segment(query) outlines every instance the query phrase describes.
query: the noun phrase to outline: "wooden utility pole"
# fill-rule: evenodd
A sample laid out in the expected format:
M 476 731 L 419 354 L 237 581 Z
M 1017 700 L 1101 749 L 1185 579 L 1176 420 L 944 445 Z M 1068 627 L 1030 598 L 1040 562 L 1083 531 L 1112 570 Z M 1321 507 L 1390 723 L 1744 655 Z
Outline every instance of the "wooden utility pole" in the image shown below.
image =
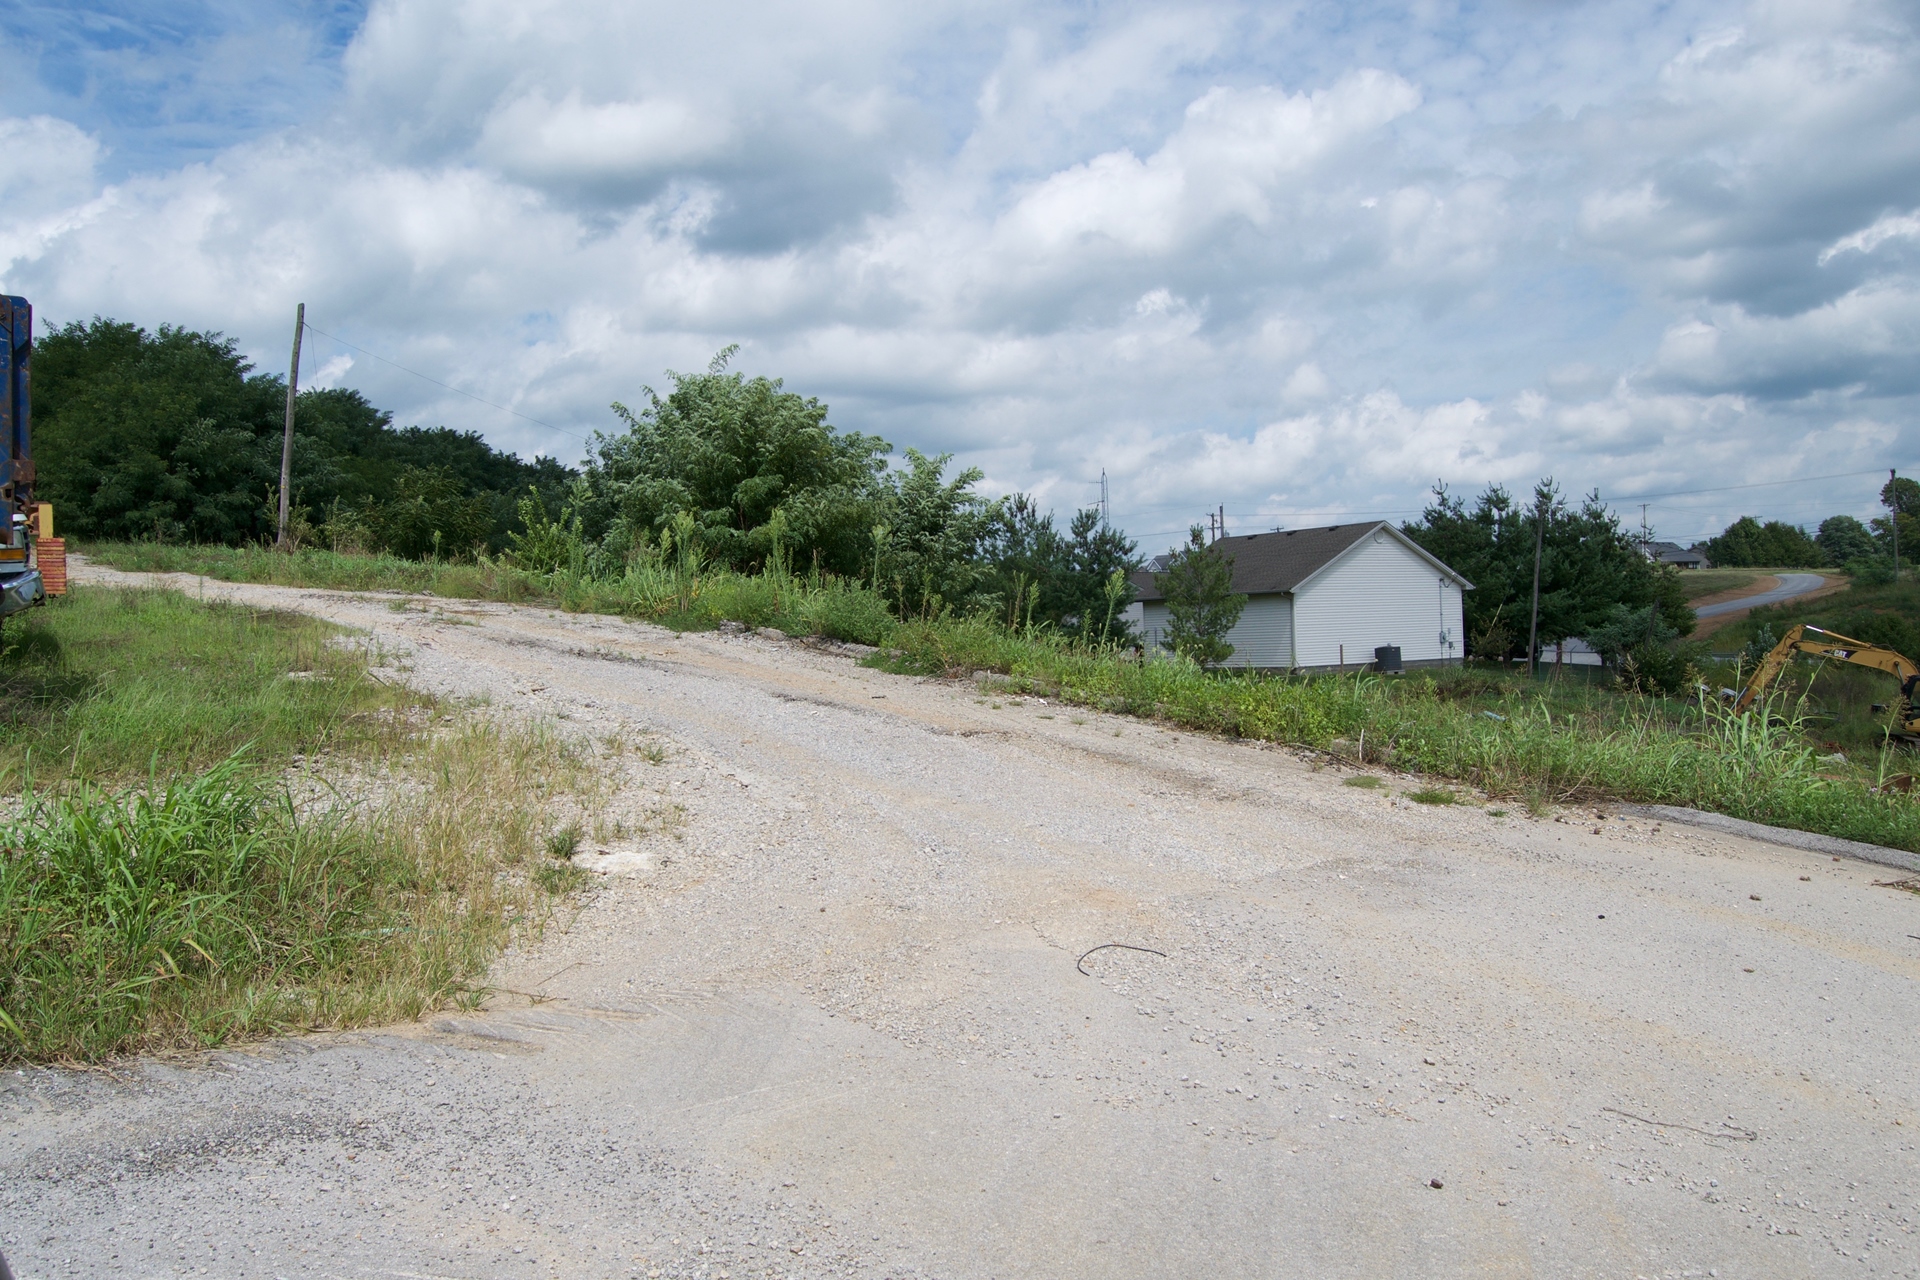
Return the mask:
M 1890 482 L 1888 490 L 1890 500 L 1894 579 L 1897 584 L 1899 565 L 1898 517 L 1900 513 L 1899 502 L 1899 492 L 1897 488 L 1897 470 L 1890 469 Z
M 277 545 L 283 551 L 291 550 L 289 534 L 290 504 L 290 474 L 301 345 L 304 328 L 304 302 L 298 304 L 285 411 L 285 419 L 278 502 L 278 522 Z
M 1533 571 L 1531 617 L 1529 634 L 1528 667 L 1530 677 L 1537 675 L 1537 638 L 1541 564 L 1544 529 L 1547 507 L 1546 498 L 1542 495 L 1536 499 L 1536 544 Z

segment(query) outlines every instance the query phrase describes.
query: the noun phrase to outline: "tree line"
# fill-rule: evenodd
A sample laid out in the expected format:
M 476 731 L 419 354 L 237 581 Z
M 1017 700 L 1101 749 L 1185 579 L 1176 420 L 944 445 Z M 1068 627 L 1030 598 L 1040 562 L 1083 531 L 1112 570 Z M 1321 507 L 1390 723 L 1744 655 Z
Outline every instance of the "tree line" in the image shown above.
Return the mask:
M 56 506 L 61 529 L 74 538 L 240 544 L 274 536 L 286 393 L 284 379 L 256 373 L 226 337 L 163 325 L 155 334 L 131 324 L 97 319 L 58 328 L 36 342 L 33 370 L 34 443 L 41 495 Z M 384 550 L 410 557 L 502 550 L 517 521 L 517 500 L 532 489 L 546 503 L 559 503 L 576 473 L 548 457 L 529 462 L 491 447 L 475 432 L 393 425 L 392 416 L 350 389 L 303 391 L 297 398 L 291 493 L 296 528 L 339 545 Z
M 645 387 L 640 407 L 612 406 L 625 430 L 597 434 L 567 504 L 592 568 L 605 573 L 648 553 L 678 528 L 696 539 L 708 560 L 748 573 L 777 563 L 867 581 L 904 617 L 954 611 L 995 614 L 1020 625 L 1043 625 L 1071 636 L 1120 637 L 1126 627 L 1118 614 L 1132 598 L 1126 577 L 1141 565 L 1136 543 L 1106 523 L 1097 508 L 1078 509 L 1063 528 L 1026 493 L 988 500 L 976 488 L 984 475 L 974 467 L 950 473 L 951 455 L 930 456 L 908 447 L 900 456 L 880 437 L 833 427 L 825 403 L 785 389 L 783 381 L 727 369 L 735 348 L 727 348 L 701 374 L 670 373 L 665 396 Z
M 1594 493 L 1570 502 L 1551 478 L 1538 482 L 1530 502 L 1520 503 L 1504 486 L 1489 486 L 1470 504 L 1440 483 L 1420 519 L 1404 527 L 1408 536 L 1475 584 L 1463 601 L 1467 654 L 1504 661 L 1525 657 L 1531 636 L 1543 652 L 1568 639 L 1582 639 L 1613 663 L 1628 659 L 1656 685 L 1679 680 L 1669 641 L 1691 634 L 1697 624 L 1679 571 L 1649 559 L 1640 543 Z M 1533 597 L 1536 550 L 1539 569 L 1538 622 L 1534 622 Z
M 670 374 L 665 396 L 645 387 L 637 407 L 612 405 L 618 428 L 597 434 L 578 468 L 542 456 L 530 462 L 491 447 L 476 432 L 393 424 L 393 416 L 350 389 L 307 390 L 297 396 L 290 502 L 302 540 L 342 550 L 449 559 L 517 553 L 534 570 L 559 568 L 557 546 L 577 546 L 586 571 L 611 575 L 677 536 L 697 541 L 704 561 L 748 573 L 778 563 L 867 582 L 904 616 L 940 611 L 985 612 L 1074 635 L 1121 636 L 1138 546 L 1089 508 L 1061 524 L 1025 493 L 991 501 L 976 491 L 983 474 L 872 436 L 833 427 L 825 403 L 786 390 L 781 381 L 729 371 L 730 347 L 701 374 Z M 35 345 L 35 444 L 43 495 L 56 506 L 63 530 L 78 539 L 168 541 L 235 545 L 273 538 L 286 387 L 282 377 L 254 372 L 230 338 L 166 325 L 152 333 L 131 324 L 98 318 L 57 328 Z M 565 531 L 565 538 L 529 538 L 535 529 Z
M 665 395 L 645 387 L 636 405 L 613 404 L 615 428 L 595 435 L 580 466 L 496 451 L 475 432 L 394 424 L 392 416 L 351 389 L 308 390 L 297 397 L 292 483 L 295 524 L 305 538 L 334 548 L 451 559 L 508 554 L 530 569 L 613 575 L 675 543 L 697 542 L 703 561 L 750 574 L 775 565 L 866 582 L 903 617 L 955 610 L 1107 641 L 1124 639 L 1138 545 L 1088 507 L 1061 523 L 1026 493 L 990 500 L 978 492 L 982 472 L 831 424 L 825 403 L 730 369 L 731 347 L 698 374 L 669 373 Z M 75 538 L 241 543 L 272 538 L 286 383 L 254 370 L 223 335 L 97 319 L 56 329 L 39 343 L 35 358 L 36 447 L 44 491 Z M 1441 486 L 1407 534 L 1477 585 L 1465 600 L 1468 654 L 1504 660 L 1525 654 L 1530 631 L 1543 649 L 1577 636 L 1611 658 L 1649 669 L 1695 624 L 1679 574 L 1654 562 L 1595 494 L 1572 502 L 1548 479 L 1523 503 L 1497 485 L 1468 502 Z M 1869 525 L 1836 515 L 1811 536 L 1792 526 L 1743 518 L 1706 545 L 1716 563 L 1876 565 L 1884 560 L 1897 527 L 1903 546 L 1920 549 L 1920 483 L 1900 479 L 1882 493 L 1890 515 Z M 1221 637 L 1238 615 L 1223 565 L 1198 536 L 1173 556 L 1167 588 L 1181 604 L 1180 648 L 1203 662 L 1224 657 Z M 1541 572 L 1537 630 L 1531 612 L 1536 541 Z
M 1719 534 L 1697 547 L 1719 567 L 1845 568 L 1861 581 L 1890 580 L 1896 541 L 1903 559 L 1910 555 L 1920 534 L 1920 481 L 1897 476 L 1881 488 L 1880 503 L 1887 513 L 1864 523 L 1853 515 L 1833 515 L 1822 521 L 1813 535 L 1801 527 L 1779 520 L 1763 522 L 1749 515 L 1738 518 Z

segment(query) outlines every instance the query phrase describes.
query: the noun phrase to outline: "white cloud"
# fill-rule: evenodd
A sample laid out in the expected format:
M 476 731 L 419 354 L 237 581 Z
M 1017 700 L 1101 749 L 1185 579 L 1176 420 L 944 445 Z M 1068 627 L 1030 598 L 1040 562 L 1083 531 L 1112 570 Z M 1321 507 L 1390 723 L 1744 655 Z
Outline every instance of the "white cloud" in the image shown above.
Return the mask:
M 586 105 L 577 90 L 555 103 L 539 89 L 496 107 L 483 128 L 475 153 L 510 178 L 538 186 L 567 182 L 651 181 L 693 161 L 711 158 L 731 140 L 733 130 L 726 118 L 701 110 L 689 101 L 667 97 Z
M 991 481 L 1074 506 L 1104 465 L 1124 519 L 1142 532 L 1176 528 L 1218 501 L 1262 511 L 1406 508 L 1440 477 L 1464 487 L 1553 473 L 1573 488 L 1671 491 L 1772 467 L 1814 438 L 1834 457 L 1903 441 L 1919 392 L 1906 368 L 1920 325 L 1920 280 L 1909 252 L 1920 205 L 1920 58 L 1909 14 L 1876 4 L 1545 7 L 1488 20 L 1438 11 L 1389 19 L 1241 6 L 1140 6 L 1120 14 L 1033 6 L 748 5 L 728 13 L 608 0 L 378 0 L 345 55 L 338 97 L 303 123 L 233 140 L 199 165 L 158 165 L 107 183 L 98 135 L 51 115 L 0 121 L 0 276 L 53 319 L 106 315 L 227 330 L 277 369 L 296 300 L 324 330 L 564 429 L 560 434 L 485 408 L 316 339 L 316 378 L 359 386 L 402 418 L 479 428 L 507 446 L 579 456 L 578 434 L 611 424 L 604 405 L 742 340 L 740 365 L 829 400 L 837 422 L 985 465 Z
M 0 119 L 0 272 L 5 272 L 11 263 L 37 258 L 51 241 L 85 222 L 97 211 L 97 167 L 102 154 L 98 140 L 68 122 L 45 116 Z
M 1111 247 L 1127 253 L 1165 253 L 1207 232 L 1223 219 L 1239 218 L 1259 228 L 1270 224 L 1283 180 L 1297 179 L 1314 164 L 1356 143 L 1419 104 L 1419 92 L 1401 78 L 1373 69 L 1362 69 L 1323 91 L 1289 94 L 1268 86 L 1250 90 L 1212 89 L 1188 105 L 1182 127 L 1145 161 L 1126 150 L 1109 152 L 1055 174 L 1025 193 L 1001 221 L 1000 238 L 1015 254 L 1038 257 Z
M 1840 238 L 1821 252 L 1817 260 L 1822 267 L 1841 254 L 1851 252 L 1870 254 L 1890 240 L 1920 238 L 1920 210 L 1911 213 L 1884 215 L 1866 228 Z
M 355 364 L 352 356 L 342 353 L 327 360 L 310 374 L 302 376 L 301 387 L 316 389 L 328 389 L 341 386 Z
M 1920 342 L 1920 288 L 1906 283 L 1859 288 L 1828 304 L 1789 317 L 1756 315 L 1737 305 L 1714 309 L 1707 317 L 1680 322 L 1668 330 L 1647 373 L 1652 382 L 1710 392 L 1742 391 L 1770 397 L 1795 398 L 1834 388 L 1858 388 L 1879 395 L 1905 395 L 1920 388 L 1912 356 Z

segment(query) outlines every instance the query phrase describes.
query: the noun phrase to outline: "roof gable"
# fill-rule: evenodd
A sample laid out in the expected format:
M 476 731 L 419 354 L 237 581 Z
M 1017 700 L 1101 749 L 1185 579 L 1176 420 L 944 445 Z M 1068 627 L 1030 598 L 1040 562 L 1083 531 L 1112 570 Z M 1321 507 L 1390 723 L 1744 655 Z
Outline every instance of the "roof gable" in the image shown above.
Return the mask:
M 1232 589 L 1238 594 L 1261 595 L 1291 592 L 1327 568 L 1376 530 L 1384 530 L 1399 543 L 1466 587 L 1471 586 L 1387 521 L 1368 522 L 1220 538 L 1213 545 L 1232 558 Z M 1151 568 L 1136 573 L 1132 579 L 1141 600 L 1152 601 L 1164 598 L 1155 584 Z

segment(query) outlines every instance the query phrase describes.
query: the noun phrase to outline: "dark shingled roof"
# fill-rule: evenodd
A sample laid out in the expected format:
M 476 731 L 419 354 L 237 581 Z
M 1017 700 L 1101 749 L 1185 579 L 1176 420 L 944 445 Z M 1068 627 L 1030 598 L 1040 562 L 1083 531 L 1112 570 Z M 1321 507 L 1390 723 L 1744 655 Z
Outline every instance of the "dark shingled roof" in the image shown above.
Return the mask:
M 1232 558 L 1232 588 L 1237 593 L 1251 595 L 1289 592 L 1385 522 L 1376 520 L 1360 523 L 1226 537 L 1211 544 Z M 1143 569 L 1131 578 L 1142 601 L 1163 599 L 1150 569 Z

